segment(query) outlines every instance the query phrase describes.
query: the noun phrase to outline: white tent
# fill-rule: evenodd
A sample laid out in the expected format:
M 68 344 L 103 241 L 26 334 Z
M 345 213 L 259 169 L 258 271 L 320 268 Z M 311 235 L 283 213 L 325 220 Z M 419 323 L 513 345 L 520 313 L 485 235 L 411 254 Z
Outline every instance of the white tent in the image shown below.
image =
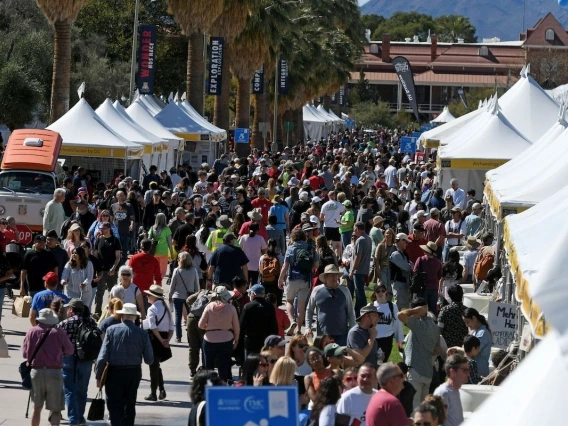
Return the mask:
M 63 146 L 60 155 L 70 155 L 107 158 L 141 159 L 143 152 L 143 147 L 120 136 L 103 121 L 88 104 L 86 100 L 83 98 L 63 116 L 46 129 L 59 132 L 63 139 Z
M 535 142 L 553 125 L 556 120 L 558 110 L 560 105 L 553 99 L 528 75 L 526 68 L 521 74 L 521 79 L 507 92 L 499 99 L 499 104 L 502 112 L 515 128 L 529 140 Z
M 165 140 L 162 139 L 144 129 L 128 118 L 123 117 L 114 107 L 111 100 L 107 98 L 95 111 L 111 129 L 124 138 L 128 140 L 144 146 L 143 162 L 148 167 L 152 164 L 155 159 L 157 160 Z
M 322 137 L 326 136 L 330 126 L 329 126 L 327 121 L 318 114 L 314 112 L 315 111 L 306 104 L 303 108 L 303 120 L 304 132 L 305 138 L 308 138 L 312 140 L 319 141 Z
M 114 106 L 119 112 L 123 112 L 142 127 L 148 131 L 163 139 L 168 141 L 167 155 L 168 159 L 167 162 L 170 163 L 170 158 L 176 165 L 179 161 L 177 152 L 179 152 L 183 139 L 175 135 L 158 122 L 146 108 L 144 108 L 141 102 L 137 100 L 130 105 L 126 110 L 116 100 Z M 181 148 L 183 151 L 183 146 Z
M 341 114 L 341 118 L 344 120 L 346 120 L 350 118 L 349 115 L 346 114 L 342 112 Z
M 435 119 L 431 120 L 431 122 L 436 123 L 447 123 L 452 121 L 456 119 L 451 113 L 446 105 L 443 110 Z
M 328 112 L 323 106 L 323 104 L 320 104 L 316 109 L 321 115 L 329 120 L 332 124 L 332 129 L 334 132 L 338 131 L 343 123 L 343 120 L 340 120 L 338 117 L 331 114 L 331 110 Z
M 345 120 L 338 117 L 332 109 L 330 109 L 329 114 L 332 118 L 336 119 L 341 125 L 344 125 L 345 121 Z
M 212 133 L 217 134 L 221 141 L 227 139 L 227 131 L 220 128 L 209 122 L 195 110 L 187 100 L 185 100 L 177 104 L 191 117 L 191 118 L 199 124 L 211 130 Z
M 484 192 L 489 202 L 493 215 L 500 221 L 505 214 L 517 213 L 527 209 L 558 191 L 568 181 L 568 170 L 564 162 L 557 159 L 565 159 L 568 154 L 568 125 L 564 117 L 564 108 L 562 108 L 555 124 L 536 142 L 530 147 L 509 162 L 486 173 L 486 183 Z
M 163 108 L 158 105 L 151 96 L 141 95 L 136 98 L 136 101 L 138 101 L 154 116 L 158 114 Z
M 440 147 L 437 158 L 439 172 L 439 182 L 442 187 L 447 187 L 452 178 L 457 178 L 462 186 L 475 189 L 477 193 L 482 194 L 485 180 L 485 173 L 503 164 L 523 151 L 530 146 L 531 142 L 518 132 L 499 110 L 499 103 L 495 98 L 492 107 L 492 111 L 486 111 L 476 120 L 479 125 L 472 123 L 459 133 L 460 142 Z M 458 138 L 457 134 L 453 137 Z

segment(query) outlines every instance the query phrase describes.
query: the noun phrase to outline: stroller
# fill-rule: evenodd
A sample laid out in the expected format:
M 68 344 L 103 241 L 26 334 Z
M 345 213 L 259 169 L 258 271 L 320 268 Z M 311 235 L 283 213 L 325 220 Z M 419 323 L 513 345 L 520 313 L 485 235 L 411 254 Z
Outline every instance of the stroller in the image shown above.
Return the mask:
M 6 245 L 6 250 L 5 255 L 8 262 L 15 276 L 6 282 L 6 286 L 7 292 L 8 297 L 13 298 L 13 288 L 20 289 L 20 269 L 22 260 L 25 253 L 25 246 L 19 243 L 12 241 Z

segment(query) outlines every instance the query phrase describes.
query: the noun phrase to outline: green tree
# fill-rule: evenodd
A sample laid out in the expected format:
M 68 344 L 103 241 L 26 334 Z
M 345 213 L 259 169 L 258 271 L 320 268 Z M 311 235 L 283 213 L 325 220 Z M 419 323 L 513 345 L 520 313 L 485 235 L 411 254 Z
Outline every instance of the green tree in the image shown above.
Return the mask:
M 369 29 L 371 32 L 371 34 L 374 34 L 376 30 L 379 26 L 380 25 L 385 22 L 386 19 L 383 16 L 375 14 L 369 14 L 367 15 L 363 15 L 361 16 L 361 20 L 362 24 L 365 29 Z
M 354 118 L 359 126 L 373 128 L 380 126 L 392 128 L 393 127 L 393 116 L 391 113 L 387 103 L 380 101 L 377 103 L 370 101 L 365 101 L 353 106 L 350 110 L 350 116 Z
M 402 41 L 408 37 L 412 38 L 417 35 L 421 41 L 425 41 L 428 35 L 429 29 L 433 35 L 436 29 L 436 26 L 432 17 L 428 15 L 415 12 L 396 12 L 390 18 L 379 24 L 372 37 L 375 40 L 380 40 L 383 34 L 390 34 L 392 41 Z
M 0 69 L 0 122 L 6 124 L 10 131 L 23 126 L 34 119 L 34 111 L 41 96 L 41 88 L 37 81 L 32 78 L 23 66 L 10 62 Z
M 458 41 L 458 39 L 463 39 L 467 43 L 473 43 L 477 42 L 476 32 L 476 28 L 470 21 L 468 17 L 457 15 L 444 15 L 434 19 L 436 31 L 439 41 L 454 43 Z
M 350 96 L 349 100 L 351 105 L 355 105 L 362 102 L 366 102 L 374 100 L 375 96 L 374 91 L 366 78 L 365 73 L 361 71 L 357 82 L 353 88 L 350 92 Z

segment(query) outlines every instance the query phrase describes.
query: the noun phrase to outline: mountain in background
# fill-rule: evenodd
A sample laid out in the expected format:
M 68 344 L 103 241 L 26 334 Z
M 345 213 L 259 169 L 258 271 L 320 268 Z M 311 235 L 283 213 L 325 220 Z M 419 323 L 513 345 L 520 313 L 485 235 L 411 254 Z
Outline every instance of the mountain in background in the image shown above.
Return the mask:
M 484 38 L 498 37 L 503 41 L 519 40 L 519 34 L 528 28 L 532 28 L 538 20 L 546 16 L 547 12 L 552 12 L 557 19 L 564 27 L 568 27 L 568 9 L 564 9 L 559 6 L 557 0 L 526 0 L 525 24 L 526 26 L 523 30 L 523 0 L 397 0 L 370 0 L 361 6 L 361 13 L 366 14 L 376 14 L 389 18 L 395 11 L 408 12 L 412 11 L 430 15 L 434 17 L 451 14 L 467 16 L 476 28 L 479 42 Z M 407 36 L 412 37 L 413 33 Z

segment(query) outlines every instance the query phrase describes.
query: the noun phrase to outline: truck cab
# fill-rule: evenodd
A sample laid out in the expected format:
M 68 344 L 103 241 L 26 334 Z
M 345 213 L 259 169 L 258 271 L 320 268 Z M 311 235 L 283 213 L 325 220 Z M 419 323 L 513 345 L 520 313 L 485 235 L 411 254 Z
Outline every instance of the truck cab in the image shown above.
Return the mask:
M 16 223 L 28 225 L 33 232 L 41 232 L 43 225 L 43 215 L 46 205 L 53 197 L 54 191 L 57 187 L 56 173 L 57 161 L 62 143 L 61 136 L 56 132 L 39 129 L 23 129 L 14 131 L 11 135 L 7 144 L 2 162 L 0 174 L 0 216 L 11 216 L 15 218 Z

